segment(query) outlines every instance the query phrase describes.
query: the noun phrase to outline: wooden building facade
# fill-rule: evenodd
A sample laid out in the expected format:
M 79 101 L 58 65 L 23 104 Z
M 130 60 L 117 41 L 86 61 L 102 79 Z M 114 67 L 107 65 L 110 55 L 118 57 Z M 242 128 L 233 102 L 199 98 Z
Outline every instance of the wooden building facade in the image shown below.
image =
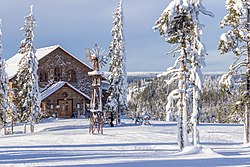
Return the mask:
M 58 117 L 63 118 L 68 118 L 74 115 L 81 115 L 88 116 L 87 109 L 89 105 L 90 101 L 91 89 L 91 78 L 88 76 L 88 72 L 92 71 L 91 67 L 73 55 L 60 46 L 58 45 L 37 49 L 36 54 L 38 61 L 38 72 L 39 84 L 41 95 L 41 99 L 42 101 L 41 106 L 42 110 L 45 114 L 50 115 L 57 114 Z M 18 63 L 23 55 L 17 54 L 6 61 L 7 65 L 7 72 L 10 78 L 10 82 L 14 80 L 18 67 Z

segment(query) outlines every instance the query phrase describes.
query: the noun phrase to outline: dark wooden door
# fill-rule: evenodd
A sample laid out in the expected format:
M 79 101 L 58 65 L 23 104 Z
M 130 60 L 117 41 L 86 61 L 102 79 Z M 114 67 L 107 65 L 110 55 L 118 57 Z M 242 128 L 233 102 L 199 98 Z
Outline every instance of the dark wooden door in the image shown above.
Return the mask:
M 58 117 L 61 118 L 70 118 L 72 115 L 72 100 L 59 100 L 59 105 L 60 107 L 58 113 Z

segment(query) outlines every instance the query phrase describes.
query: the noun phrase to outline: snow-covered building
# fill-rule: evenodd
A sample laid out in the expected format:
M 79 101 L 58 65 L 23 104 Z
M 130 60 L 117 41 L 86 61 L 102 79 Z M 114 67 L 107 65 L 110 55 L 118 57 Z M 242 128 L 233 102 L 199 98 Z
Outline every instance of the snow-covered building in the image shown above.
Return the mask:
M 58 112 L 58 117 L 65 118 L 71 117 L 75 113 L 87 116 L 86 108 L 90 102 L 91 90 L 91 79 L 88 75 L 88 72 L 92 71 L 92 68 L 88 65 L 67 51 L 59 45 L 56 45 L 43 48 L 37 49 L 36 54 L 38 61 L 38 72 L 39 84 L 41 95 L 42 100 L 41 105 L 43 112 L 49 115 Z M 7 60 L 7 72 L 10 79 L 10 83 L 13 83 L 13 90 L 15 90 L 15 79 L 17 72 L 18 68 L 18 64 L 22 56 L 20 53 L 19 53 Z

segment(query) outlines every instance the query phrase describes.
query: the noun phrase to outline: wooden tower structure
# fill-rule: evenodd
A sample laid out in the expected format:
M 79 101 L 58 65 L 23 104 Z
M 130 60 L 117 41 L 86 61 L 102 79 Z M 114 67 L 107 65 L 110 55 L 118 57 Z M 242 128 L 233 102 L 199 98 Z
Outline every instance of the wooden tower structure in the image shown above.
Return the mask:
M 87 61 L 92 61 L 93 67 L 93 71 L 88 73 L 88 74 L 92 79 L 92 90 L 90 106 L 90 120 L 89 133 L 92 134 L 96 133 L 97 132 L 99 134 L 103 134 L 103 123 L 104 117 L 102 101 L 102 78 L 103 72 L 100 71 L 101 63 L 102 59 L 103 61 L 103 56 L 104 50 L 103 52 L 97 44 L 96 44 L 92 52 L 91 53 L 90 49 L 86 49 L 86 53 Z

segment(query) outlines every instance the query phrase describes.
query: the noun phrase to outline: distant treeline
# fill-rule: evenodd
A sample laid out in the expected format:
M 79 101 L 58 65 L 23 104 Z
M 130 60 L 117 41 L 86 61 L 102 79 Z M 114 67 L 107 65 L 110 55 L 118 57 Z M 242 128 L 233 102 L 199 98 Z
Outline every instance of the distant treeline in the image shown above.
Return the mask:
M 220 74 L 216 75 L 205 75 L 204 78 L 203 89 L 201 95 L 200 107 L 199 122 L 216 123 L 238 123 L 242 122 L 243 114 L 243 106 L 236 102 L 242 98 L 244 87 L 240 81 L 245 79 L 238 75 L 234 76 L 235 84 L 236 89 L 232 89 L 231 91 L 224 91 L 220 88 L 219 83 L 221 76 Z M 174 89 L 175 89 L 177 84 L 167 85 L 165 81 L 167 78 L 162 77 L 158 78 L 156 77 L 152 78 L 148 77 L 149 78 L 137 79 L 130 82 L 129 86 L 129 90 L 128 115 L 132 117 L 143 115 L 146 113 L 150 115 L 151 119 L 160 120 L 166 120 L 166 107 L 168 94 Z M 172 120 L 175 121 L 177 113 L 177 109 L 172 110 Z M 192 107 L 189 108 L 189 113 L 191 113 Z

